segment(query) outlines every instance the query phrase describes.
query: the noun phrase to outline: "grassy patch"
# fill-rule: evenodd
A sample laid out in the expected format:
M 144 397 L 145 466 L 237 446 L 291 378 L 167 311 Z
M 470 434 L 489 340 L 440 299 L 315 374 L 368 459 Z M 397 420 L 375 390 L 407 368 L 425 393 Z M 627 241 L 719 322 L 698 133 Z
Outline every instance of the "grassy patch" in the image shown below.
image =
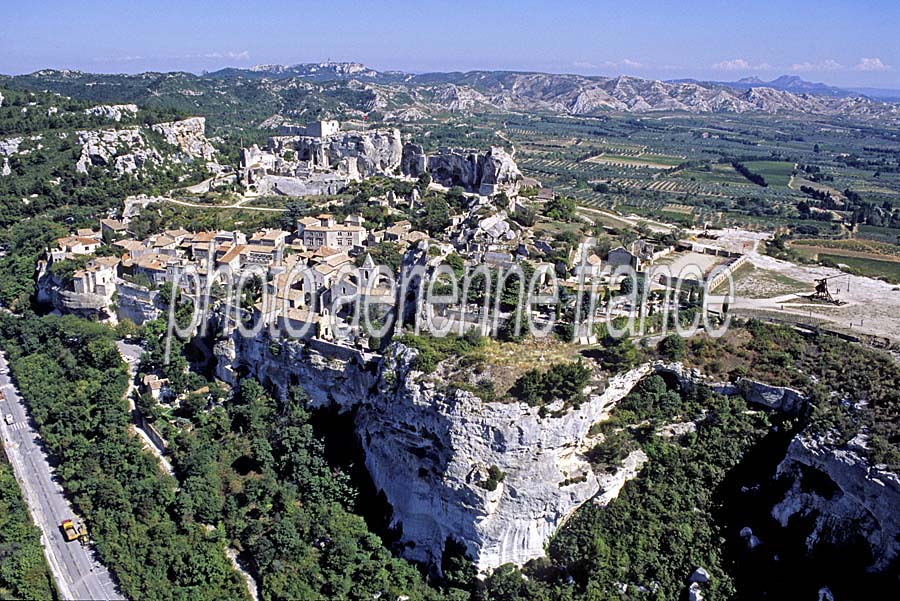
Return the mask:
M 782 161 L 747 161 L 743 164 L 753 172 L 758 174 L 764 177 L 769 186 L 782 186 L 787 187 L 790 181 L 792 173 L 795 167 L 794 163 Z
M 884 261 L 864 258 L 827 254 L 819 254 L 819 260 L 824 263 L 833 263 L 839 266 L 845 271 L 857 275 L 881 279 L 895 284 L 900 283 L 900 262 L 894 261 Z

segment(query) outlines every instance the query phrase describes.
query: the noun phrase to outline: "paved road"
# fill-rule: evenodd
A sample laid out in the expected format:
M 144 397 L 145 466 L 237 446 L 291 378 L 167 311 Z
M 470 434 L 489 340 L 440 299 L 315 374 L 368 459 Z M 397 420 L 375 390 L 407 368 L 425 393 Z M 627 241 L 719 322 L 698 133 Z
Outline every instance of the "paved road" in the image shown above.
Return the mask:
M 33 428 L 18 392 L 11 383 L 5 356 L 0 352 L 0 387 L 5 398 L 0 404 L 0 435 L 33 519 L 42 532 L 41 539 L 47 559 L 61 595 L 66 599 L 123 599 L 107 569 L 100 564 L 91 547 L 83 547 L 77 542 L 66 543 L 58 525 L 66 518 L 75 518 L 78 523 L 83 523 L 71 508 L 60 485 L 54 479 L 53 472 L 41 447 L 39 436 Z M 11 415 L 14 421 L 10 426 L 6 423 L 5 415 Z

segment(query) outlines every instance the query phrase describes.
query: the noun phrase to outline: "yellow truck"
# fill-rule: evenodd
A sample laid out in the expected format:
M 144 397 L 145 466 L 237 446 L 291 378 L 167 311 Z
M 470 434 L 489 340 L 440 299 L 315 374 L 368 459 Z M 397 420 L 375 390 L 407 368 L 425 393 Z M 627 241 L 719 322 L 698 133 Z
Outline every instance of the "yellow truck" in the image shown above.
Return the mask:
M 71 542 L 78 539 L 79 533 L 72 519 L 65 519 L 61 524 L 61 529 L 64 535 L 67 542 Z
M 88 539 L 87 531 L 85 527 L 78 528 L 72 519 L 65 519 L 60 526 L 62 531 L 67 542 L 78 540 L 84 545 Z

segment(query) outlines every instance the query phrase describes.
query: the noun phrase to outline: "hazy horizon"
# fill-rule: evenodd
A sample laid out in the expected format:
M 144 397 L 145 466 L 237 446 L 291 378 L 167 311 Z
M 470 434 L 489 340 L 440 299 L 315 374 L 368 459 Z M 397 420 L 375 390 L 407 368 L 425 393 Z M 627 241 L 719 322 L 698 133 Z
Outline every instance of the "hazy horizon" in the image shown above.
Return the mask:
M 876 0 L 863 8 L 849 2 L 798 0 L 788 5 L 772 2 L 759 3 L 738 13 L 717 0 L 700 0 L 687 7 L 664 2 L 645 3 L 638 11 L 616 3 L 595 3 L 589 6 L 563 1 L 550 6 L 531 1 L 483 4 L 464 0 L 451 6 L 406 0 L 349 8 L 332 4 L 305 10 L 283 0 L 271 0 L 264 9 L 229 0 L 223 0 L 211 8 L 164 0 L 147 5 L 127 6 L 105 0 L 89 0 L 76 4 L 51 0 L 39 6 L 20 3 L 7 7 L 0 28 L 0 73 L 23 74 L 46 68 L 79 70 L 92 73 L 193 72 L 214 71 L 225 67 L 246 68 L 260 64 L 290 64 L 332 61 L 362 63 L 372 68 L 416 73 L 482 70 L 530 71 L 610 76 L 624 75 L 663 80 L 687 78 L 714 81 L 734 81 L 752 75 L 768 81 L 784 74 L 841 87 L 900 88 L 900 49 L 895 30 L 900 18 L 900 3 Z

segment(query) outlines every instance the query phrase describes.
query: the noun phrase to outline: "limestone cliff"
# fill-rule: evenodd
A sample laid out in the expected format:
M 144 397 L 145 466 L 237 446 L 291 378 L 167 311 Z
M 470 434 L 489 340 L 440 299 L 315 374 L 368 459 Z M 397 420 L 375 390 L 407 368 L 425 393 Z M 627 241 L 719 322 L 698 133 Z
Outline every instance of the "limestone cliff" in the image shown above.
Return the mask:
M 461 186 L 468 191 L 490 196 L 502 192 L 513 195 L 518 192 L 522 175 L 511 156 L 501 147 L 491 147 L 488 151 L 483 153 L 472 150 L 441 148 L 434 154 L 426 156 L 427 167 L 434 181 L 445 186 Z M 419 162 L 418 153 L 410 152 L 407 156 L 407 164 L 411 166 Z
M 146 166 L 161 165 L 168 160 L 179 162 L 188 162 L 198 159 L 211 159 L 215 151 L 204 135 L 205 119 L 200 116 L 179 121 L 151 125 L 150 129 L 163 137 L 167 143 L 178 148 L 184 154 L 179 156 L 167 156 L 170 152 L 164 149 L 156 148 L 148 138 L 148 129 L 137 126 L 115 129 L 87 130 L 75 132 L 82 150 L 75 166 L 78 172 L 86 173 L 91 166 L 106 166 L 113 167 L 118 175 L 137 173 Z
M 540 417 L 538 409 L 521 403 L 486 402 L 469 392 L 448 387 L 410 368 L 417 351 L 396 343 L 383 358 L 319 341 L 273 344 L 264 336 L 248 339 L 229 334 L 215 345 L 219 377 L 233 381 L 236 371 L 246 370 L 281 395 L 293 384 L 304 385 L 314 406 L 335 404 L 344 409 L 357 408 L 356 429 L 366 456 L 366 465 L 377 488 L 383 492 L 393 509 L 393 522 L 400 530 L 407 558 L 439 565 L 447 538 L 463 543 L 480 571 L 511 562 L 520 565 L 543 554 L 548 539 L 579 506 L 596 496 L 602 503 L 613 499 L 626 479 L 636 474 L 644 458 L 631 456 L 620 475 L 598 477 L 581 453 L 594 444 L 587 433 L 593 424 L 606 418 L 613 405 L 652 369 L 649 364 L 612 378 L 603 392 L 590 395 L 588 401 L 559 417 Z
M 772 516 L 785 527 L 793 516 L 813 516 L 816 523 L 806 539 L 810 549 L 821 543 L 842 544 L 856 536 L 865 537 L 874 559 L 871 569 L 878 572 L 884 569 L 900 554 L 900 477 L 893 473 L 871 466 L 865 456 L 866 439 L 864 435 L 859 435 L 848 443 L 839 445 L 825 437 L 800 434 L 791 441 L 785 458 L 778 467 L 777 477 L 786 479 L 792 483 L 783 500 L 772 509 Z
M 77 131 L 78 141 L 82 146 L 80 156 L 76 164 L 76 170 L 86 174 L 91 166 L 113 166 L 118 175 L 134 173 L 146 165 L 160 164 L 163 159 L 159 152 L 148 145 L 138 126 L 121 129 L 110 129 L 95 131 Z
M 589 448 L 588 431 L 593 424 L 606 418 L 610 409 L 651 369 L 646 365 L 612 378 L 603 394 L 592 395 L 586 403 L 560 417 L 540 417 L 538 408 L 521 403 L 485 402 L 467 390 L 445 389 L 438 381 L 423 378 L 409 367 L 417 351 L 396 345 L 388 355 L 379 375 L 379 392 L 358 416 L 357 425 L 366 453 L 366 463 L 376 485 L 383 490 L 394 511 L 394 520 L 402 529 L 402 541 L 408 544 L 406 555 L 416 560 L 439 563 L 446 539 L 451 538 L 463 543 L 481 571 L 510 562 L 520 565 L 543 554 L 546 541 L 579 506 L 604 490 L 582 453 Z M 503 476 L 491 491 L 489 472 L 494 468 Z
M 151 125 L 151 129 L 164 137 L 167 143 L 177 147 L 192 158 L 210 160 L 215 153 L 215 149 L 205 136 L 205 117 L 192 117 L 182 120 Z
M 376 175 L 393 174 L 400 165 L 402 152 L 402 142 L 399 130 L 394 129 L 354 132 L 343 132 L 326 137 L 298 136 L 280 136 L 272 138 L 269 144 L 269 149 L 283 159 L 283 169 L 289 169 L 292 161 L 284 159 L 285 151 L 293 151 L 299 167 L 323 170 L 335 170 L 354 179 Z M 281 175 L 294 175 L 286 172 Z

